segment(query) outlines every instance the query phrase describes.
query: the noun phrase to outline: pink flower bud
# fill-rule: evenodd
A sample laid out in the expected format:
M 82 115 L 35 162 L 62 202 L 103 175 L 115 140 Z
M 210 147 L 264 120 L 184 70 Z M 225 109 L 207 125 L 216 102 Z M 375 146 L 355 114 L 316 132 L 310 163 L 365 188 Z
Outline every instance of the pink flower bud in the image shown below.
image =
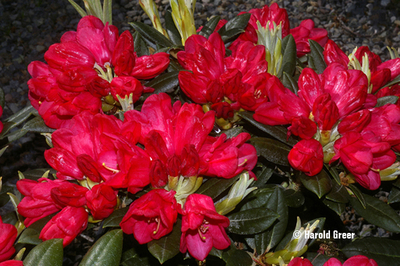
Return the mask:
M 103 184 L 96 185 L 90 190 L 86 194 L 87 205 L 94 219 L 101 220 L 108 217 L 114 210 L 117 204 L 117 191 L 115 191 L 110 187 L 102 183 Z
M 302 171 L 309 176 L 313 176 L 317 174 L 322 170 L 323 166 L 323 158 L 324 158 L 322 146 L 317 140 L 313 139 L 307 140 L 302 140 L 295 145 L 289 153 L 288 158 L 289 162 L 293 168 Z

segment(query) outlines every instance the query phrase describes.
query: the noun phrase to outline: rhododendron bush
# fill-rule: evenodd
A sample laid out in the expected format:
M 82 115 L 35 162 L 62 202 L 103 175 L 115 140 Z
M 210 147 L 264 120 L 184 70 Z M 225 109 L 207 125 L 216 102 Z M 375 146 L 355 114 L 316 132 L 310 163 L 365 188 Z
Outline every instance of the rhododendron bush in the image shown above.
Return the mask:
M 276 4 L 243 12 L 229 21 L 214 16 L 198 29 L 194 25 L 194 1 L 172 0 L 163 25 L 153 0 L 144 0 L 139 3 L 152 21 L 154 27 L 138 22 L 131 23 L 133 30 L 122 32 L 112 24 L 111 1 L 84 1 L 84 8 L 70 0 L 82 17 L 74 31 L 65 32 L 59 42 L 50 46 L 44 56 L 44 62 L 34 61 L 27 67 L 32 78 L 28 82 L 31 105 L 0 123 L 1 138 L 11 143 L 30 131 L 41 133 L 49 145 L 43 153 L 50 168 L 21 173 L 15 189 L 5 184 L 2 189 L 16 209 L 0 219 L 0 265 L 63 265 L 63 249 L 75 249 L 76 257 L 68 260 L 80 265 L 294 265 L 398 265 L 400 222 L 396 202 L 400 201 L 400 182 L 396 180 L 400 170 L 400 106 L 398 102 L 400 77 L 400 58 L 393 48 L 388 49 L 392 59 L 384 61 L 365 46 L 346 53 L 329 37 L 325 29 L 316 28 L 310 19 L 300 22 L 299 27 L 290 27 L 287 11 Z M 341 215 L 346 209 L 360 216 L 366 222 L 387 231 L 389 238 L 366 238 L 359 232 L 350 231 Z M 374 196 L 378 190 L 391 191 L 387 203 Z

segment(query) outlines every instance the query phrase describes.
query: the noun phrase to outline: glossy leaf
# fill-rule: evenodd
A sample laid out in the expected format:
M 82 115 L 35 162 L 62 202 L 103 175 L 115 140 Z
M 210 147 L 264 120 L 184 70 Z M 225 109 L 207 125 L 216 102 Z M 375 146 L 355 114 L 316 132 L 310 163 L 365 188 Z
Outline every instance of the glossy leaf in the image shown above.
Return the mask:
M 318 74 L 320 74 L 325 70 L 327 66 L 324 60 L 323 51 L 324 49 L 316 41 L 309 39 L 310 47 L 311 52 L 309 53 L 308 58 L 308 62 L 309 66 L 315 70 Z
M 295 208 L 299 207 L 303 205 L 305 201 L 304 195 L 299 191 L 296 191 L 292 189 L 286 189 L 284 192 L 286 202 L 289 207 Z
M 55 170 L 51 168 L 37 168 L 39 169 L 30 170 L 23 172 L 23 174 L 24 178 L 33 180 L 37 180 L 42 177 L 44 177 L 45 173 L 49 171 L 50 171 L 48 176 L 52 174 L 56 174 L 56 170 Z
M 250 193 L 246 198 L 246 203 L 239 209 L 242 211 L 259 208 L 264 207 L 265 207 L 265 205 L 268 201 L 271 196 L 274 192 L 274 188 L 269 187 L 267 188 L 258 189 Z
M 284 166 L 290 166 L 288 159 L 288 155 L 291 149 L 290 147 L 276 140 L 267 138 L 258 137 L 254 137 L 250 139 L 250 143 L 255 147 L 257 151 L 257 155 L 263 157 L 267 160 L 273 163 Z
M 314 193 L 320 198 L 326 194 L 331 190 L 332 186 L 332 182 L 330 177 L 326 171 L 322 170 L 320 173 L 314 176 L 308 176 L 306 175 L 302 172 L 299 173 L 299 177 L 302 183 L 306 188 Z
M 27 256 L 23 261 L 24 266 L 61 266 L 63 261 L 63 239 L 50 239 L 38 245 L 31 250 Z
M 166 236 L 165 236 L 160 239 L 151 241 L 147 245 L 149 251 L 161 264 L 177 255 L 180 251 L 179 252 L 180 243 L 180 239 L 182 234 L 181 229 L 181 221 L 182 220 L 178 219 L 173 228 L 172 232 Z
M 146 87 L 150 87 L 156 90 L 152 93 L 148 93 L 143 96 L 144 99 L 148 97 L 153 94 L 157 94 L 163 92 L 171 92 L 179 85 L 178 74 L 179 76 L 179 71 L 172 71 L 174 72 L 170 72 L 162 74 L 145 84 Z
M 212 16 L 203 27 L 199 33 L 199 35 L 201 35 L 207 38 L 213 33 L 220 20 L 220 17 L 218 16 Z
M 242 112 L 241 111 L 238 115 L 248 122 L 262 131 L 266 133 L 280 141 L 292 147 L 293 146 L 298 142 L 291 136 L 288 139 L 287 134 L 287 130 L 285 127 L 281 126 L 271 126 L 262 124 L 258 122 L 253 119 L 253 113 L 246 111 Z
M 39 237 L 40 233 L 35 230 L 31 228 L 26 228 L 21 234 L 18 239 L 18 243 L 28 244 L 37 245 L 43 242 L 40 240 Z
M 116 229 L 118 230 L 113 230 L 108 232 L 104 235 L 91 247 L 82 260 L 79 266 L 95 266 L 93 265 L 110 266 L 119 265 L 122 253 L 123 233 L 121 229 Z
M 126 208 L 119 209 L 115 211 L 108 217 L 103 221 L 103 228 L 110 227 L 119 227 L 119 225 L 126 213 L 128 212 L 129 208 L 130 207 L 124 207 Z
M 255 234 L 264 231 L 270 227 L 279 216 L 276 212 L 265 208 L 257 208 L 238 212 L 230 215 L 228 217 L 230 220 L 230 224 L 228 228 L 230 232 L 242 235 Z
M 286 73 L 291 77 L 294 73 L 296 66 L 296 61 L 297 57 L 296 52 L 296 44 L 294 39 L 292 35 L 288 34 L 282 41 L 282 52 L 283 56 L 282 61 L 283 62 L 282 71 Z
M 212 178 L 203 183 L 200 188 L 195 193 L 202 194 L 209 196 L 214 199 L 216 198 L 226 190 L 237 181 L 240 175 L 241 174 L 229 179 L 216 178 Z
M 395 187 L 393 187 L 390 192 L 388 200 L 389 205 L 390 204 L 398 202 L 400 202 L 400 189 L 399 189 Z
M 247 25 L 251 15 L 252 14 L 246 13 L 237 16 L 227 22 L 222 28 L 218 30 L 218 32 L 221 36 L 221 37 L 225 44 L 226 42 L 231 41 L 241 33 L 243 32 Z
M 170 39 L 174 44 L 179 46 L 182 45 L 182 40 L 179 32 L 176 27 L 172 17 L 171 11 L 167 10 L 165 13 L 164 17 L 165 21 L 165 28 L 168 35 Z
M 158 31 L 154 28 L 150 26 L 140 22 L 131 22 L 130 25 L 143 36 L 146 42 L 155 49 L 157 49 L 157 45 L 161 46 L 162 47 L 171 47 L 175 45 L 168 39 Z
M 324 199 L 323 202 L 325 205 L 331 209 L 336 212 L 336 214 L 340 216 L 345 210 L 346 206 L 346 204 L 345 203 L 341 203 L 333 201 L 326 199 Z
M 287 88 L 291 90 L 291 91 L 297 95 L 298 89 L 298 85 L 296 81 L 293 77 L 289 75 L 285 72 L 283 72 L 282 80 L 282 84 Z
M 359 255 L 363 255 L 367 257 L 376 261 L 378 265 L 398 265 L 400 260 L 400 241 L 382 238 L 365 238 L 356 240 L 345 246 L 341 251 L 348 257 Z
M 264 187 L 272 175 L 274 170 L 271 168 L 269 168 L 261 164 L 257 164 L 257 168 L 256 169 L 260 167 L 261 168 L 259 171 L 255 172 L 257 179 L 252 185 L 253 186 L 259 188 L 260 188 Z
M 366 201 L 363 194 L 355 185 L 351 184 L 348 187 L 350 190 L 359 201 L 363 207 L 364 208 L 366 208 Z
M 399 98 L 400 97 L 391 95 L 389 96 L 385 96 L 377 99 L 377 105 L 376 103 L 375 107 L 379 107 L 383 106 L 387 104 L 396 104 Z
M 364 194 L 363 196 L 366 203 L 365 209 L 360 202 L 356 198 L 352 197 L 350 198 L 350 202 L 358 214 L 365 218 L 368 222 L 383 228 L 384 229 L 393 232 L 400 233 L 400 217 L 395 210 L 388 205 L 381 201 L 377 198 Z
M 343 185 L 339 185 L 335 182 L 332 182 L 332 188 L 330 192 L 326 195 L 326 199 L 336 202 L 341 203 L 347 203 L 348 201 L 348 197 L 349 195 L 347 191 Z
M 150 55 L 149 50 L 146 43 L 143 39 L 139 32 L 135 31 L 132 35 L 134 39 L 134 50 L 137 54 L 137 56 Z
M 136 252 L 135 248 L 132 248 L 124 252 L 123 253 L 121 259 L 120 265 L 123 266 L 129 266 L 133 265 L 138 266 L 146 266 L 151 265 L 150 260 L 148 256 L 141 256 Z
M 250 265 L 252 264 L 252 260 L 249 254 L 243 250 L 235 249 L 234 251 L 230 253 L 228 258 L 225 260 L 226 264 L 226 266 L 237 266 Z

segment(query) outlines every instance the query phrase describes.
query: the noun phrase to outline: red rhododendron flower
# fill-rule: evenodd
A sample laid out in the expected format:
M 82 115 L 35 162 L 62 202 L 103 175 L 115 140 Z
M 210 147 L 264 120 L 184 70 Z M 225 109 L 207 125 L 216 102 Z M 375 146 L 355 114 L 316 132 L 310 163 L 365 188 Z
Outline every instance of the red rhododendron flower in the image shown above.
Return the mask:
M 157 95 L 152 95 L 144 102 L 141 113 L 135 110 L 125 112 L 125 118 L 124 123 L 135 121 L 141 125 L 141 136 L 139 141 L 145 146 L 146 152 L 152 157 L 150 178 L 152 183 L 155 187 L 163 187 L 167 181 L 167 176 L 182 176 L 186 177 L 203 175 L 230 178 L 238 174 L 244 170 L 251 171 L 256 163 L 257 157 L 255 148 L 251 145 L 244 143 L 251 137 L 246 133 L 242 133 L 232 139 L 227 139 L 224 133 L 219 138 L 208 136 L 214 126 L 214 111 L 204 113 L 200 105 L 185 103 L 182 107 L 180 102 L 176 102 L 171 107 L 171 98 L 166 94 L 162 93 Z
M 15 252 L 14 243 L 16 239 L 18 234 L 17 230 L 14 225 L 9 224 L 5 223 L 4 224 L 0 216 L 0 262 L 9 259 Z
M 2 262 L 1 261 L 0 266 L 23 266 L 23 262 L 18 260 L 9 260 L 7 261 Z
M 37 181 L 26 179 L 19 180 L 17 183 L 17 187 L 21 194 L 25 196 L 18 205 L 18 212 L 23 216 L 27 218 L 24 221 L 25 226 L 28 227 L 33 223 L 41 219 L 62 209 L 62 207 L 58 203 L 54 201 L 51 195 L 52 189 L 58 187 L 65 182 L 61 180 L 52 180 L 45 178 L 41 178 Z
M 93 187 L 85 195 L 87 201 L 87 205 L 94 219 L 99 220 L 106 218 L 113 212 L 117 204 L 117 191 L 115 191 L 110 187 L 102 183 Z
M 225 101 L 224 110 L 214 105 L 213 110 L 218 111 L 217 117 L 224 117 L 232 110 L 237 110 L 241 107 L 249 110 L 253 110 L 259 105 L 267 100 L 266 96 L 263 93 L 265 82 L 271 77 L 267 72 L 268 68 L 265 58 L 265 51 L 263 46 L 255 46 L 249 42 L 243 42 L 233 51 L 231 56 L 225 58 L 225 47 L 223 41 L 218 33 L 212 33 L 208 40 L 204 37 L 200 35 L 194 35 L 188 38 L 185 45 L 185 51 L 178 52 L 178 61 L 184 68 L 191 71 L 181 71 L 179 74 L 179 80 L 182 90 L 194 101 L 199 104 L 216 104 Z
M 40 234 L 39 238 L 44 241 L 51 239 L 58 238 L 62 238 L 64 247 L 70 244 L 76 236 L 85 230 L 87 226 L 88 222 L 88 214 L 84 207 L 78 207 L 80 208 L 68 206 L 64 208 L 57 214 L 45 225 Z
M 301 21 L 300 25 L 290 30 L 290 34 L 293 36 L 296 43 L 297 56 L 300 57 L 310 52 L 310 48 L 309 39 L 313 40 L 320 44 L 323 47 L 326 43 L 328 39 L 328 33 L 326 29 L 320 28 L 314 28 L 314 23 L 310 18 L 305 20 Z
M 317 140 L 313 139 L 307 140 L 302 140 L 295 145 L 289 153 L 288 158 L 289 162 L 293 168 L 302 171 L 306 174 L 310 176 L 316 175 L 322 170 L 323 166 L 323 160 L 324 156 L 322 146 Z
M 369 259 L 365 256 L 361 255 L 357 255 L 348 259 L 342 264 L 339 260 L 335 258 L 331 258 L 322 265 L 325 266 L 370 266 L 378 266 L 378 265 L 375 260 L 371 259 Z
M 170 233 L 177 218 L 178 210 L 178 205 L 174 196 L 176 191 L 169 191 L 162 189 L 154 189 L 139 198 L 133 202 L 120 224 L 122 230 L 127 234 L 133 234 L 138 242 L 141 244 L 148 243 L 154 239 L 158 239 Z
M 293 258 L 289 263 L 288 266 L 312 266 L 312 264 L 308 259 L 304 258 L 296 257 L 297 258 Z
M 202 261 L 205 259 L 213 247 L 220 250 L 227 248 L 230 244 L 230 241 L 224 229 L 229 226 L 229 219 L 226 217 L 217 213 L 215 209 L 213 200 L 209 196 L 198 194 L 190 194 L 186 201 L 182 219 L 182 233 L 180 247 L 180 251 L 184 254 L 187 250 L 196 259 Z
M 87 204 L 86 203 L 85 194 L 87 193 L 88 189 L 79 185 L 68 182 L 62 182 L 60 185 L 51 189 L 51 196 L 54 202 L 59 205 L 63 207 L 68 206 L 78 207 L 82 207 Z

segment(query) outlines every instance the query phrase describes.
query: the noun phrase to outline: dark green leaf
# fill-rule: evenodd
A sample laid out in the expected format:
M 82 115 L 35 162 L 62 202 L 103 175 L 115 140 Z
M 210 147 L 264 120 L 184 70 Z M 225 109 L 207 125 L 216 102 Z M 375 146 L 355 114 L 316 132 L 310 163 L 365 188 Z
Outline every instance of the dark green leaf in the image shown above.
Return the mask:
M 246 31 L 242 30 L 236 29 L 232 29 L 225 32 L 223 36 L 222 34 L 221 37 L 226 46 L 229 47 L 229 46 L 232 42 L 234 40 L 242 33 Z
M 41 232 L 41 231 L 44 227 L 51 219 L 52 217 L 56 215 L 57 214 L 51 214 L 53 215 L 49 215 L 35 222 L 29 226 L 29 228 L 34 230 L 39 233 Z
M 239 113 L 239 116 L 243 118 L 243 119 L 259 129 L 273 137 L 277 139 L 283 143 L 288 144 L 289 146 L 293 146 L 298 142 L 292 137 L 287 138 L 287 129 L 281 126 L 271 126 L 262 124 L 258 122 L 253 119 L 253 113 L 245 111 Z
M 374 259 L 378 265 L 399 265 L 400 257 L 400 241 L 393 240 L 382 238 L 365 238 L 363 239 L 356 240 L 345 246 L 342 251 L 347 257 L 351 257 L 357 255 L 362 255 L 366 256 L 370 259 Z
M 288 155 L 290 151 L 290 147 L 276 140 L 267 138 L 258 137 L 254 137 L 250 139 L 250 143 L 256 148 L 258 156 L 261 156 L 273 163 L 284 166 L 290 166 L 288 160 Z
M 329 260 L 329 259 L 333 257 L 331 257 L 320 253 L 312 252 L 307 252 L 307 258 L 311 261 L 313 266 L 323 266 L 325 262 Z
M 150 55 L 149 50 L 146 43 L 143 39 L 139 32 L 137 31 L 135 31 L 132 36 L 133 36 L 134 40 L 134 50 L 137 54 L 137 56 Z
M 364 194 L 364 198 L 366 203 L 366 208 L 363 207 L 360 202 L 356 198 L 352 197 L 350 198 L 350 202 L 358 214 L 365 218 L 368 222 L 383 228 L 384 229 L 393 232 L 400 233 L 400 217 L 395 210 L 388 205 L 381 201 L 377 198 Z
M 279 216 L 278 222 L 269 230 L 260 234 L 255 234 L 255 243 L 258 254 L 262 254 L 266 251 L 270 250 L 278 244 L 285 234 L 288 221 L 288 208 L 286 204 L 282 189 L 277 185 L 274 189 L 272 193 L 266 202 L 265 207 L 277 213 Z
M 15 125 L 18 125 L 25 121 L 31 114 L 33 114 L 37 113 L 33 106 L 29 105 L 15 114 L 4 120 L 7 122 L 13 122 L 17 124 Z
M 149 252 L 162 264 L 166 261 L 172 258 L 180 252 L 179 247 L 180 249 L 180 240 L 182 232 L 181 231 L 181 221 L 182 220 L 178 219 L 173 228 L 172 232 L 166 236 L 163 237 L 157 240 L 152 241 L 147 244 Z
M 285 87 L 289 89 L 294 93 L 297 95 L 298 90 L 298 86 L 297 83 L 292 76 L 289 75 L 285 72 L 283 72 L 282 83 Z
M 167 10 L 164 16 L 166 29 L 168 35 L 173 44 L 178 45 L 182 45 L 182 40 L 179 32 L 176 27 L 171 14 L 171 11 Z
M 308 59 L 309 66 L 315 70 L 318 74 L 320 74 L 325 70 L 327 66 L 324 60 L 323 51 L 324 50 L 316 41 L 309 39 L 311 53 L 310 51 Z
M 261 164 L 257 164 L 257 168 L 260 167 L 262 169 L 256 172 L 255 173 L 257 177 L 257 180 L 251 185 L 258 188 L 263 188 L 273 174 L 273 169 L 271 168 L 269 168 Z
M 7 135 L 9 142 L 12 142 L 20 138 L 26 134 L 27 132 L 46 133 L 51 133 L 55 131 L 56 130 L 52 129 L 45 125 L 45 124 L 42 117 L 38 116 L 30 120 L 19 130 L 13 132 Z
M 355 185 L 351 184 L 348 187 L 354 194 L 357 199 L 358 199 L 361 204 L 363 208 L 366 208 L 366 202 L 364 198 L 364 196 L 361 192 Z
M 292 189 L 288 189 L 284 191 L 284 193 L 286 202 L 289 207 L 295 208 L 299 207 L 303 205 L 305 201 L 304 195 L 299 191 L 296 191 Z
M 30 170 L 23 172 L 23 174 L 26 179 L 37 180 L 43 176 L 45 172 L 50 171 L 49 174 L 49 175 L 54 174 L 56 174 L 56 172 L 54 169 L 50 168 L 40 168 L 38 169 Z
M 294 73 L 296 66 L 296 61 L 297 57 L 296 46 L 295 40 L 291 34 L 288 34 L 282 41 L 282 51 L 283 57 L 282 61 L 283 61 L 282 71 L 285 72 L 291 77 Z
M 3 184 L 1 189 L 0 192 L 0 207 L 4 206 L 6 204 L 10 201 L 10 198 L 8 194 L 6 193 L 11 192 L 13 193 L 13 187 L 9 186 L 5 184 Z
M 172 71 L 174 72 L 170 72 L 163 74 L 162 74 L 155 78 L 151 81 L 145 84 L 146 87 L 150 87 L 155 89 L 154 93 L 149 93 L 144 96 L 144 98 L 146 98 L 153 94 L 157 94 L 163 92 L 171 92 L 178 86 L 179 82 L 178 78 L 179 72 L 180 71 Z
M 202 194 L 209 196 L 214 199 L 218 197 L 220 194 L 226 190 L 237 181 L 240 175 L 240 174 L 230 179 L 214 178 L 212 178 L 203 183 L 200 188 L 195 193 Z
M 37 245 L 43 242 L 39 238 L 39 232 L 38 232 L 35 230 L 30 228 L 26 228 L 21 234 L 19 238 L 18 239 L 18 243 L 28 244 Z
M 234 138 L 235 137 L 241 133 L 243 132 L 243 127 L 241 126 L 236 126 L 238 127 L 234 127 L 226 131 L 220 133 L 225 133 L 228 139 Z
M 375 107 L 379 107 L 383 106 L 387 104 L 396 104 L 399 98 L 400 97 L 391 95 L 389 96 L 384 96 L 377 99 L 377 105 L 376 103 Z
M 257 209 L 252 209 L 238 212 L 230 215 L 228 217 L 230 220 L 230 224 L 228 230 L 234 233 L 243 235 L 254 234 L 264 231 L 270 227 L 279 216 L 276 212 L 265 208 L 255 208 Z
M 339 185 L 335 182 L 332 182 L 332 188 L 330 192 L 326 195 L 326 199 L 340 203 L 347 203 L 349 195 L 346 189 L 343 185 Z
M 268 200 L 274 192 L 274 188 L 261 188 L 263 189 L 259 189 L 255 190 L 249 194 L 246 198 L 246 203 L 239 209 L 242 211 L 258 208 L 264 207 Z
M 23 263 L 24 266 L 61 266 L 63 261 L 63 239 L 52 239 L 44 242 L 38 245 L 32 249 L 24 260 Z
M 145 256 L 141 256 L 136 252 L 135 248 L 131 248 L 123 253 L 121 259 L 120 265 L 125 266 L 133 266 L 131 265 L 140 266 L 149 266 L 151 265 L 149 257 Z
M 213 16 L 203 27 L 199 33 L 199 35 L 201 35 L 207 38 L 213 33 L 220 20 L 220 17 L 218 16 Z
M 171 42 L 171 41 L 158 31 L 154 28 L 150 26 L 140 22 L 130 22 L 129 24 L 144 37 L 145 41 L 151 46 L 155 49 L 157 50 L 157 45 L 161 46 L 162 47 L 171 47 L 175 45 Z
M 178 59 L 172 58 L 170 56 L 170 63 L 168 69 L 169 72 L 180 71 L 184 71 L 185 69 L 181 66 L 177 60 Z
M 306 188 L 314 193 L 320 198 L 331 190 L 332 186 L 332 182 L 330 177 L 328 173 L 323 169 L 320 173 L 314 176 L 306 176 L 304 172 L 300 172 L 299 177 L 302 183 Z
M 122 208 L 115 211 L 107 218 L 103 221 L 103 228 L 110 227 L 119 227 L 119 225 L 126 213 L 128 212 L 129 208 L 130 207 L 124 207 L 126 208 Z
M 121 229 L 117 229 L 108 232 L 104 235 L 91 247 L 82 260 L 79 266 L 94 266 L 98 265 L 105 266 L 112 266 L 119 265 L 122 253 L 123 233 Z
M 231 252 L 226 260 L 226 266 L 237 266 L 252 265 L 252 260 L 248 253 L 243 250 L 239 250 L 237 249 L 233 251 L 235 252 Z
M 235 17 L 226 23 L 223 27 L 218 30 L 218 32 L 225 43 L 227 41 L 232 41 L 232 38 L 243 32 L 247 25 L 251 15 L 250 13 L 244 13 L 246 14 L 239 15 Z
M 400 189 L 399 189 L 395 187 L 393 187 L 390 192 L 388 200 L 389 205 L 390 204 L 398 202 L 400 202 Z
M 326 199 L 324 199 L 323 202 L 324 204 L 334 211 L 340 216 L 345 210 L 346 204 L 344 203 L 340 203 Z

